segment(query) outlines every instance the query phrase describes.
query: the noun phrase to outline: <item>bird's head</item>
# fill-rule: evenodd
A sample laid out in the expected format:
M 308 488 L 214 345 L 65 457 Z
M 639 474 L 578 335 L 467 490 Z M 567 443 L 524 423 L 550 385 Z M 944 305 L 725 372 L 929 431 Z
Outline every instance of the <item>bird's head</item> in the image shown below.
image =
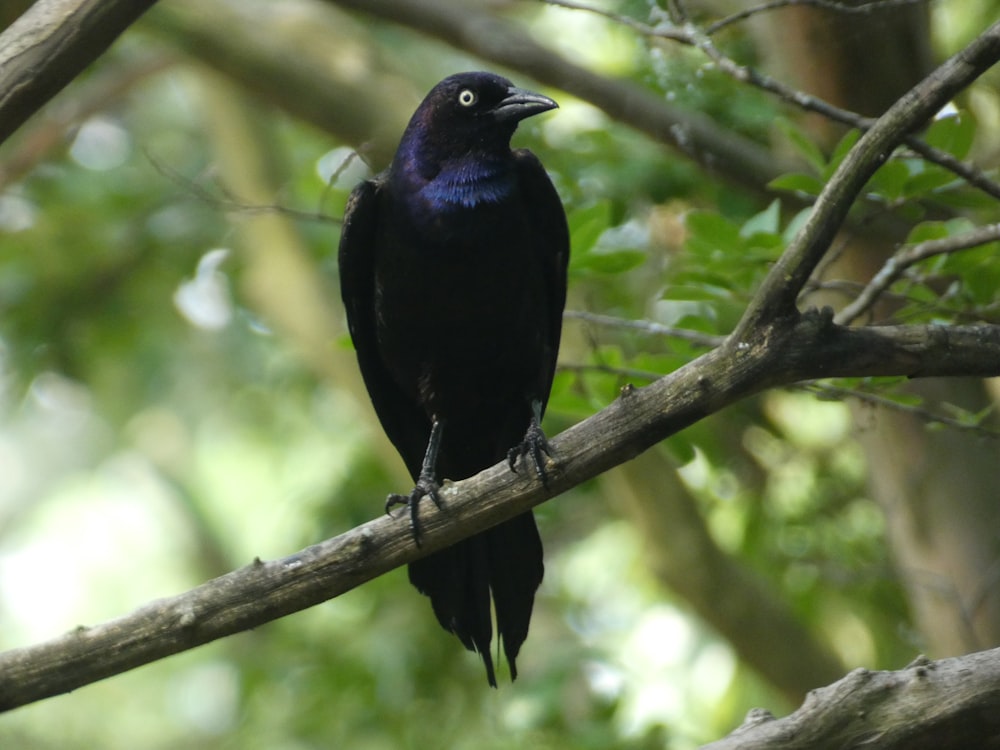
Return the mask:
M 469 156 L 484 157 L 504 156 L 509 152 L 509 142 L 519 122 L 525 118 L 559 107 L 555 101 L 540 94 L 516 87 L 506 78 L 487 72 L 468 72 L 450 76 L 435 86 L 416 110 L 400 143 L 400 156 L 425 175 L 438 169 L 447 161 L 460 160 Z

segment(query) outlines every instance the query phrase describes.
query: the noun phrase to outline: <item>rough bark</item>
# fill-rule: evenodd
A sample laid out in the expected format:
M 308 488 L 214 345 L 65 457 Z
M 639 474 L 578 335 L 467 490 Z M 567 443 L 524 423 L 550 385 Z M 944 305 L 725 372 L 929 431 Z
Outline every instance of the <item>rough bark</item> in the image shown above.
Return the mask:
M 846 329 L 835 326 L 827 315 L 812 312 L 794 320 L 778 320 L 741 338 L 730 337 L 724 344 L 645 388 L 627 388 L 614 403 L 550 441 L 557 461 L 549 467 L 549 484 L 543 487 L 528 472 L 512 473 L 504 462 L 462 482 L 444 484 L 441 510 L 428 503 L 421 507 L 422 547 L 415 547 L 406 513 L 394 518 L 381 517 L 346 533 L 276 561 L 254 563 L 178 596 L 154 602 L 125 617 L 94 627 L 82 627 L 49 642 L 0 654 L 0 711 L 75 689 L 94 681 L 264 623 L 327 600 L 381 574 L 517 515 L 635 456 L 670 435 L 744 397 L 769 387 L 811 378 L 850 375 L 1000 375 L 1000 326 Z
M 155 0 L 39 0 L 0 35 L 0 144 L 29 117 L 107 49 L 120 34 L 154 4 Z
M 963 748 L 989 750 L 1000 746 L 1000 648 L 989 651 L 933 662 L 921 657 L 903 670 L 874 672 L 862 669 L 855 670 L 836 683 L 812 692 L 797 712 L 778 720 L 761 710 L 751 711 L 741 727 L 725 738 L 705 746 L 701 750 L 843 750 L 847 748 L 877 748 L 881 750 L 956 750 Z

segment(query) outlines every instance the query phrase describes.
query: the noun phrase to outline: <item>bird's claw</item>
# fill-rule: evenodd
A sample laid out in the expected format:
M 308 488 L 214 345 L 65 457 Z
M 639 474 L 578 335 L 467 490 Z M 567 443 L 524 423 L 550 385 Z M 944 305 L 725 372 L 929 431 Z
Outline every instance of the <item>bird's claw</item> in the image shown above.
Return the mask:
M 385 504 L 385 512 L 390 516 L 393 508 L 400 505 L 408 506 L 410 510 L 411 529 L 414 540 L 418 547 L 421 545 L 418 511 L 419 501 L 425 497 L 429 497 L 437 508 L 441 509 L 441 502 L 439 492 L 440 487 L 434 478 L 421 475 L 418 479 L 416 484 L 408 495 L 393 493 L 388 495 Z
M 516 464 L 519 457 L 525 460 L 530 456 L 534 465 L 536 475 L 545 487 L 548 487 L 548 476 L 546 468 L 546 458 L 554 458 L 546 436 L 537 421 L 533 420 L 526 433 L 522 442 L 510 449 L 508 453 L 508 463 L 512 472 L 517 472 Z

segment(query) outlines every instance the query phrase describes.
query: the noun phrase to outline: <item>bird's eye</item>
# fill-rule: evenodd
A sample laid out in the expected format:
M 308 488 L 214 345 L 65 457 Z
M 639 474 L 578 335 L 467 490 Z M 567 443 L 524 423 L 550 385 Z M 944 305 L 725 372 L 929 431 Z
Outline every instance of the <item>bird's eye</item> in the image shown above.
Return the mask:
M 478 98 L 476 93 L 470 89 L 464 89 L 458 93 L 458 101 L 461 106 L 466 107 L 470 107 L 477 103 Z

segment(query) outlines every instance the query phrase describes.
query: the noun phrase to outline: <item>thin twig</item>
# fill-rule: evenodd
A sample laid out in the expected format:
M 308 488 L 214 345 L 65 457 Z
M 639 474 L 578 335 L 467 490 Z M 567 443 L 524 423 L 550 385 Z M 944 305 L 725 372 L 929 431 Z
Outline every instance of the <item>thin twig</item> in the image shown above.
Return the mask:
M 216 186 L 222 195 L 215 194 L 198 183 L 174 170 L 147 153 L 147 157 L 157 172 L 184 189 L 198 199 L 223 211 L 253 215 L 258 214 L 275 213 L 299 220 L 338 224 L 342 223 L 342 219 L 324 214 L 318 211 L 305 211 L 278 204 L 258 204 L 248 203 L 231 195 L 221 186 Z
M 1000 22 L 994 24 L 962 50 L 946 61 L 893 104 L 851 149 L 819 195 L 808 217 L 781 257 L 774 263 L 737 328 L 737 341 L 784 316 L 797 315 L 796 298 L 824 256 L 854 202 L 866 183 L 902 140 L 902 135 L 920 127 L 960 91 L 1000 60 Z
M 557 370 L 582 374 L 587 373 L 594 373 L 615 375 L 626 380 L 639 380 L 650 383 L 659 379 L 664 374 L 656 372 L 634 368 L 628 368 L 592 363 L 559 363 Z
M 910 5 L 914 5 L 927 2 L 927 0 L 879 0 L 859 5 L 849 5 L 833 0 L 773 0 L 738 12 L 713 23 L 706 27 L 706 33 L 711 35 L 728 26 L 748 19 L 754 15 L 790 6 L 809 6 L 821 8 L 845 14 L 870 14 L 874 12 Z
M 714 44 L 706 33 L 695 40 L 696 46 L 714 62 L 720 70 L 735 79 L 776 95 L 784 101 L 795 105 L 804 110 L 820 114 L 833 121 L 866 131 L 872 127 L 876 120 L 836 106 L 817 97 L 804 93 L 750 67 L 742 65 L 722 53 Z M 994 198 L 1000 199 L 1000 185 L 987 177 L 984 173 L 975 167 L 962 161 L 951 154 L 927 143 L 916 136 L 908 135 L 902 140 L 906 145 L 926 160 L 950 171 Z
M 911 266 L 930 257 L 957 252 L 977 247 L 1000 239 L 1000 223 L 983 226 L 957 236 L 927 241 L 903 246 L 892 255 L 852 303 L 843 308 L 834 318 L 835 324 L 848 325 L 873 306 L 880 295 Z
M 588 12 L 608 19 L 616 23 L 627 27 L 643 35 L 649 35 L 652 27 L 645 23 L 636 20 L 628 16 L 600 8 L 576 2 L 572 0 L 542 0 L 545 4 L 566 9 Z M 655 27 L 657 35 L 662 38 L 673 39 L 683 43 L 690 44 L 688 32 L 681 28 L 662 24 Z
M 752 85 L 804 110 L 820 114 L 833 121 L 867 132 L 877 120 L 838 107 L 819 98 L 793 88 L 753 68 L 739 63 L 722 53 L 710 38 L 721 21 L 700 30 L 683 16 L 683 24 L 647 24 L 626 16 L 569 0 L 542 0 L 545 4 L 593 13 L 623 25 L 647 37 L 670 40 L 698 48 L 723 72 L 736 80 Z M 926 160 L 952 172 L 970 184 L 994 198 L 1000 199 L 1000 185 L 974 166 L 966 163 L 945 151 L 926 143 L 917 136 L 909 135 L 902 140 L 906 145 Z M 773 3 L 766 3 L 722 20 L 728 24 L 754 13 L 799 3 L 819 5 L 823 7 L 837 6 L 837 10 L 847 13 L 870 12 L 883 6 L 913 4 L 927 0 L 885 0 L 860 6 L 845 6 L 825 0 L 778 0 Z M 683 13 L 683 7 L 679 6 L 678 12 Z
M 905 404 L 884 396 L 860 390 L 818 382 L 791 385 L 790 390 L 802 390 L 813 393 L 820 397 L 835 400 L 843 400 L 851 398 L 869 405 L 887 409 L 912 416 L 925 423 L 936 424 L 972 433 L 980 437 L 1000 440 L 1000 431 L 992 429 L 934 412 L 924 407 Z
M 675 328 L 651 321 L 626 319 L 613 316 L 582 311 L 566 310 L 564 314 L 564 319 L 574 319 L 596 325 L 633 330 L 647 334 L 680 339 L 707 348 L 713 348 L 720 345 L 726 338 L 722 336 L 716 336 L 686 329 Z

